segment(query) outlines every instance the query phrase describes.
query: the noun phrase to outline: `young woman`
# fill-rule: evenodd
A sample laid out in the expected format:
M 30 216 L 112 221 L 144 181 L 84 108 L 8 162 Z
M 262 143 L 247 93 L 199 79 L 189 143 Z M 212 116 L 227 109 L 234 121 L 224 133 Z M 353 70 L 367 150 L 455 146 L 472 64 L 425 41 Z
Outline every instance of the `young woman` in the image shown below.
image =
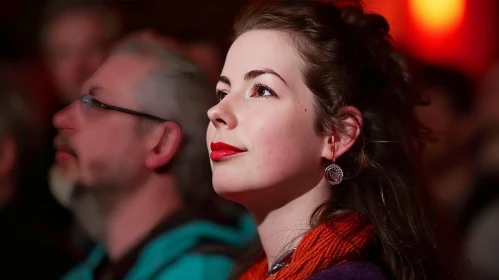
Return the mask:
M 273 1 L 268 3 L 249 6 L 240 16 L 235 26 L 236 38 L 229 51 L 216 90 L 219 103 L 208 111 L 210 121 L 207 137 L 212 163 L 214 189 L 223 197 L 244 205 L 256 219 L 263 253 L 240 275 L 240 279 L 443 279 L 449 275 L 437 257 L 431 221 L 423 206 L 428 203 L 413 163 L 418 151 L 419 126 L 412 114 L 412 106 L 420 101 L 408 84 L 408 75 L 403 62 L 391 48 L 388 22 L 381 15 L 364 13 L 361 5 L 352 1 L 343 1 L 341 5 L 314 1 Z

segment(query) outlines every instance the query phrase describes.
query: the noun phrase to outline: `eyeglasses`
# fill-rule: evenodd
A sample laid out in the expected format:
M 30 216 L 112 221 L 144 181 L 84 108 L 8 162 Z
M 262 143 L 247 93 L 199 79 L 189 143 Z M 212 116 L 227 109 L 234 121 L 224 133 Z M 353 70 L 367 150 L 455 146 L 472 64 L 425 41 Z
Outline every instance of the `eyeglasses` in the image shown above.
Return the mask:
M 91 95 L 86 94 L 80 97 L 81 102 L 83 111 L 88 114 L 91 110 L 95 106 L 102 109 L 116 111 L 132 115 L 149 119 L 156 121 L 164 122 L 168 120 L 162 118 L 145 113 L 139 112 L 132 110 L 106 104 L 96 99 Z

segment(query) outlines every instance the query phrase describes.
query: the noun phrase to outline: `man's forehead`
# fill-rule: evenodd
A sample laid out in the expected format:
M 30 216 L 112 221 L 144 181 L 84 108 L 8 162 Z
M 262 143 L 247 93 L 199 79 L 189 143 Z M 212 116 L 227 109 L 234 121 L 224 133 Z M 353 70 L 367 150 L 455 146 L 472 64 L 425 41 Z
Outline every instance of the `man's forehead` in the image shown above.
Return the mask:
M 94 87 L 105 89 L 109 91 L 121 91 L 119 92 L 134 90 L 136 89 L 138 85 L 144 81 L 150 73 L 154 65 L 152 58 L 145 58 L 139 55 L 124 53 L 119 53 L 111 56 L 105 61 L 83 86 L 84 94 L 88 94 L 90 89 Z

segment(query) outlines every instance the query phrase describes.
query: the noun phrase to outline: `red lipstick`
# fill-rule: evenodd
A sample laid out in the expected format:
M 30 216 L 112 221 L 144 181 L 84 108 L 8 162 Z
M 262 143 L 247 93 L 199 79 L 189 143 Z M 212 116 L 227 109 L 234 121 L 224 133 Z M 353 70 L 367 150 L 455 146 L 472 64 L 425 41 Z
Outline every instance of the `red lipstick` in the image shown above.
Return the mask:
M 225 158 L 228 157 L 241 153 L 245 151 L 238 148 L 222 142 L 215 142 L 217 143 L 212 142 L 210 145 L 211 150 L 210 157 L 213 161 L 220 161 Z

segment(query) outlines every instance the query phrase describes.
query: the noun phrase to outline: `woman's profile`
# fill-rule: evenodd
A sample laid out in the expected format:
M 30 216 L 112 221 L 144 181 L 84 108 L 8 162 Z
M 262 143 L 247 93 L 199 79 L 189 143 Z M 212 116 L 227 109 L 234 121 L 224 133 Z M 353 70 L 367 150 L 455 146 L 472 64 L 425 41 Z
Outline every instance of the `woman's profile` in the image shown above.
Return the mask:
M 219 103 L 207 112 L 210 119 L 207 136 L 213 173 L 213 185 L 219 195 L 245 206 L 257 222 L 262 251 L 237 277 L 241 279 L 444 279 L 451 276 L 437 256 L 432 223 L 422 183 L 415 166 L 421 128 L 412 114 L 412 107 L 421 100 L 409 85 L 409 76 L 402 60 L 392 49 L 387 21 L 381 15 L 365 13 L 357 1 L 343 1 L 336 4 L 313 1 L 273 1 L 248 6 L 239 16 L 235 26 L 235 39 L 227 55 L 225 64 L 216 88 Z

